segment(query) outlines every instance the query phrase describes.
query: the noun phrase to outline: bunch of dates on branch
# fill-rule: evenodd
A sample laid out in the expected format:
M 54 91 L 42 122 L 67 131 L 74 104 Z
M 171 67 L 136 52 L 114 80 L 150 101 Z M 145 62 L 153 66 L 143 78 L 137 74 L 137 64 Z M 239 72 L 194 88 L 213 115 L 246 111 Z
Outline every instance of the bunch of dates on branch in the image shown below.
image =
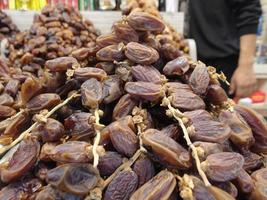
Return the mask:
M 19 31 L 19 30 L 16 25 L 17 24 L 14 24 L 12 20 L 4 11 L 0 10 L 0 40 L 1 40 L 5 38 L 11 37 L 18 33 Z
M 267 152 L 267 124 L 263 117 L 251 109 L 233 104 L 220 85 L 220 81 L 227 82 L 223 74 L 218 74 L 215 69 L 199 61 L 195 62 L 181 52 L 172 60 L 161 52 L 161 44 L 157 39 L 157 35 L 162 33 L 166 27 L 162 20 L 150 14 L 141 12 L 133 12 L 114 24 L 110 34 L 100 36 L 96 39 L 97 49 L 93 52 L 83 47 L 74 51 L 69 55 L 46 60 L 42 66 L 44 74 L 40 77 L 33 73 L 28 73 L 21 67 L 21 73 L 8 66 L 5 60 L 1 60 L 0 128 L 1 132 L 0 139 L 0 200 L 17 199 L 55 200 L 59 199 L 70 200 L 149 200 L 153 199 L 170 200 L 232 200 L 236 199 L 261 200 L 267 199 L 267 172 L 265 156 Z M 93 57 L 94 63 L 83 62 Z M 47 7 L 42 12 L 47 14 Z

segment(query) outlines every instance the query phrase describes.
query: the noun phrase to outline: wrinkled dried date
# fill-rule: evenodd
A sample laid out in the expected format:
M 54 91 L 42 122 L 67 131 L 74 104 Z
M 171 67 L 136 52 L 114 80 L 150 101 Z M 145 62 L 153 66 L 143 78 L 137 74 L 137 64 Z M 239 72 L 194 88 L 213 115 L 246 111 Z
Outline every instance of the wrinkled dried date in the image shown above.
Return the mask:
M 116 152 L 108 151 L 104 153 L 104 155 L 100 157 L 99 163 L 97 167 L 99 171 L 101 176 L 109 176 L 121 165 L 123 160 L 121 155 Z
M 126 23 L 120 22 L 118 22 L 113 24 L 112 28 L 117 37 L 123 41 L 126 44 L 130 42 L 138 42 L 139 38 L 138 34 L 136 32 L 131 26 Z
M 110 126 L 110 138 L 113 145 L 116 150 L 120 153 L 128 157 L 130 157 L 137 151 L 138 147 L 138 139 L 134 132 L 128 127 L 124 125 L 116 124 L 112 124 L 114 125 Z
M 85 107 L 96 108 L 97 108 L 100 103 L 101 103 L 102 99 L 102 86 L 101 82 L 98 81 L 94 78 L 92 78 L 86 81 L 81 85 L 82 103 Z
M 172 168 L 187 169 L 191 167 L 191 158 L 189 152 L 185 149 L 179 144 L 171 138 L 166 135 L 155 129 L 149 129 L 142 133 L 141 137 L 143 142 L 143 144 L 151 153 L 152 159 L 153 159 L 159 162 L 160 164 L 165 165 Z
M 159 56 L 158 52 L 154 49 L 150 47 L 134 42 L 131 42 L 126 45 L 126 47 L 125 56 L 130 60 L 136 63 L 144 65 L 149 65 L 156 62 L 159 58 Z
M 222 153 L 217 153 L 209 155 L 205 161 L 200 164 L 202 168 L 210 179 L 214 181 L 223 182 L 231 180 L 236 178 L 241 170 L 244 162 L 244 160 L 243 156 L 237 153 L 227 152 L 220 152 Z
M 158 199 L 168 199 L 171 195 L 176 185 L 176 181 L 174 175 L 170 172 L 166 170 L 163 170 L 160 172 L 136 191 L 131 197 L 130 200 L 138 200 L 143 199 L 141 200 Z
M 37 112 L 44 109 L 49 109 L 55 106 L 60 103 L 60 96 L 54 93 L 44 93 L 39 95 L 38 95 L 31 99 L 26 105 L 26 106 L 30 111 Z
M 86 194 L 97 185 L 99 178 L 98 170 L 96 170 L 93 166 L 89 164 L 71 163 L 72 164 L 67 164 L 61 165 L 49 171 L 48 172 L 46 178 L 47 183 L 60 190 L 69 193 L 71 193 L 79 195 L 84 195 Z
M 29 138 L 24 140 L 20 143 L 18 148 L 11 158 L 8 162 L 7 166 L 1 170 L 1 181 L 5 182 L 5 183 L 13 181 L 19 178 L 23 175 L 30 169 L 33 167 L 38 157 L 40 146 L 39 142 L 33 139 Z
M 159 18 L 157 18 L 154 16 L 147 13 L 141 12 L 132 12 L 126 19 L 130 26 L 134 29 L 138 31 L 154 31 L 161 32 L 165 29 L 165 25 L 164 24 Z
M 104 200 L 110 200 L 125 199 L 125 200 L 130 198 L 133 193 L 136 189 L 138 185 L 138 176 L 133 171 L 127 170 L 128 171 L 123 171 L 118 173 L 117 175 L 111 182 L 108 186 L 105 193 L 104 198 Z
M 210 80 L 209 74 L 206 66 L 204 65 L 197 65 L 193 72 L 192 73 L 189 80 L 189 84 L 194 92 L 199 95 L 204 95 L 206 93 Z
M 58 58 L 54 58 L 56 59 L 46 61 L 45 66 L 48 69 L 52 72 L 58 72 L 67 71 L 67 69 L 71 69 L 72 67 L 76 65 L 77 66 L 79 65 L 77 60 L 75 58 L 71 57 L 62 57 Z
M 113 116 L 112 114 L 113 120 L 117 120 L 130 114 L 131 114 L 132 111 L 134 107 L 138 105 L 138 102 L 132 98 L 131 97 L 129 94 L 124 94 L 126 95 L 122 96 L 116 105 L 113 110 Z
M 154 165 L 150 159 L 146 156 L 142 156 L 134 163 L 133 167 L 133 171 L 137 174 L 138 178 L 138 188 L 145 184 L 148 181 L 155 175 L 155 170 Z
M 85 67 L 83 68 L 79 68 L 75 69 L 74 73 L 74 77 L 79 80 L 81 81 L 85 81 L 91 78 L 95 78 L 100 81 L 102 81 L 107 78 L 107 75 L 105 71 L 101 69 L 97 68 L 89 67 Z
M 154 102 L 158 101 L 163 97 L 164 93 L 162 86 L 152 83 L 148 82 L 144 82 L 138 81 L 140 82 L 127 82 L 125 85 L 125 89 L 132 97 L 149 101 Z
M 168 76 L 177 75 L 182 75 L 186 73 L 189 69 L 189 65 L 188 60 L 186 57 L 179 57 L 175 59 L 171 61 L 170 61 L 165 65 L 163 69 L 163 73 Z
M 157 84 L 161 84 L 163 80 L 163 78 L 159 71 L 155 68 L 152 66 L 146 66 L 136 65 L 138 66 L 133 66 L 131 69 L 131 73 L 134 78 L 136 81 L 151 82 Z
M 99 50 L 96 54 L 96 58 L 100 61 L 108 61 L 113 62 L 115 59 L 115 61 L 119 61 L 123 60 L 124 56 L 124 45 L 121 43 L 118 44 L 110 45 L 103 48 Z

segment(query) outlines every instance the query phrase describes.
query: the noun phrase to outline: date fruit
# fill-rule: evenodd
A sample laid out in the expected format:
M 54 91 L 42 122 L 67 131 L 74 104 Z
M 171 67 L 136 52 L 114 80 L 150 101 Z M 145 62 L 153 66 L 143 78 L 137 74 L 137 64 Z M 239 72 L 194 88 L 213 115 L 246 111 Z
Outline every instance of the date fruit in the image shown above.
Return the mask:
M 135 172 L 130 170 L 126 170 L 126 171 L 119 172 L 110 183 L 107 188 L 104 195 L 104 200 L 119 200 L 117 199 L 124 200 L 129 199 L 133 193 L 137 188 L 138 184 L 138 177 Z
M 165 165 L 171 168 L 183 169 L 187 169 L 191 167 L 191 160 L 190 153 L 174 140 L 163 133 L 155 129 L 147 129 L 141 136 L 144 146 L 148 151 L 153 159 L 160 163 L 160 164 Z
M 212 181 L 222 182 L 229 181 L 236 178 L 239 174 L 242 169 L 243 164 L 244 160 L 243 156 L 238 153 L 228 152 L 220 152 L 222 153 L 217 153 L 209 155 L 205 161 L 201 163 L 201 167 L 205 172 L 209 179 L 214 180 Z
M 160 100 L 164 95 L 164 92 L 162 87 L 163 86 L 148 82 L 144 82 L 138 81 L 140 82 L 127 82 L 124 89 L 131 95 L 131 97 L 138 99 L 146 100 L 151 102 L 155 102 Z
M 169 199 L 176 185 L 176 180 L 173 174 L 167 170 L 163 170 L 160 172 L 136 191 L 133 194 L 130 199 L 131 200 L 140 200 L 163 199 Z
M 136 63 L 143 65 L 149 65 L 156 62 L 159 58 L 159 56 L 158 52 L 154 49 L 150 47 L 134 42 L 131 42 L 126 45 L 126 47 L 125 56 L 130 60 Z
M 137 31 L 151 31 L 162 32 L 165 28 L 165 24 L 158 18 L 150 14 L 143 12 L 132 12 L 126 19 L 128 23 L 131 27 Z

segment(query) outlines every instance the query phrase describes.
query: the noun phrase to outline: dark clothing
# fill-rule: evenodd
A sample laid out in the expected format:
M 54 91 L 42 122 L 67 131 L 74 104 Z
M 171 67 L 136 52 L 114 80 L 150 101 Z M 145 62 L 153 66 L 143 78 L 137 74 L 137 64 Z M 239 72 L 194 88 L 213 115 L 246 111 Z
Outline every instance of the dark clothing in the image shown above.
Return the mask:
M 227 78 L 227 80 L 230 84 L 230 81 L 234 72 L 237 67 L 239 55 L 232 55 L 234 56 L 223 57 L 225 58 L 207 59 L 203 59 L 202 62 L 203 62 L 208 66 L 214 66 L 216 69 L 218 73 L 223 72 Z M 229 89 L 229 85 L 228 87 L 227 84 L 221 82 L 222 86 L 228 94 Z
M 259 18 L 261 14 L 261 8 L 259 0 L 189 0 L 188 10 L 189 18 L 189 33 L 188 37 L 195 39 L 197 46 L 198 60 L 223 58 L 240 54 L 239 53 L 239 36 L 246 34 L 256 33 Z

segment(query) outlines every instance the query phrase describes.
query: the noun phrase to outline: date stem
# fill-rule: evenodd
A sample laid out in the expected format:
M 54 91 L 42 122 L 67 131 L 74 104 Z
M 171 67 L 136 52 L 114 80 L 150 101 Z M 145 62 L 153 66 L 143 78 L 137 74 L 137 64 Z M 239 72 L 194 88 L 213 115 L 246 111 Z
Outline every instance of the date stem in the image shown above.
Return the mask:
M 101 138 L 101 134 L 99 128 L 103 127 L 101 126 L 104 126 L 99 123 L 100 119 L 99 112 L 100 114 L 100 111 L 97 107 L 94 111 L 95 121 L 94 127 L 96 134 L 94 141 L 93 148 L 93 156 L 94 158 L 93 165 L 96 169 L 99 162 L 99 155 L 97 151 L 97 148 L 99 144 Z
M 179 111 L 171 106 L 171 104 L 168 98 L 166 97 L 164 97 L 163 102 L 163 106 L 167 106 L 172 115 L 179 123 L 183 131 L 185 140 L 186 140 L 187 144 L 192 151 L 192 155 L 195 160 L 197 169 L 206 187 L 211 186 L 210 182 L 208 180 L 206 175 L 202 169 L 201 166 L 200 159 L 199 159 L 196 147 L 193 145 L 191 141 L 186 127 L 182 119 L 183 114 Z
M 14 140 L 11 144 L 4 146 L 0 148 L 0 155 L 1 155 L 10 149 L 24 139 L 24 137 L 28 135 L 39 123 L 40 122 L 36 122 L 33 124 L 26 130 L 22 133 L 21 133 L 19 137 Z M 71 100 L 76 97 L 80 95 L 77 91 L 76 93 L 74 93 L 69 97 L 66 99 L 61 103 L 56 106 L 45 115 L 44 118 L 46 119 L 48 118 L 53 114 L 59 109 L 65 105 Z

